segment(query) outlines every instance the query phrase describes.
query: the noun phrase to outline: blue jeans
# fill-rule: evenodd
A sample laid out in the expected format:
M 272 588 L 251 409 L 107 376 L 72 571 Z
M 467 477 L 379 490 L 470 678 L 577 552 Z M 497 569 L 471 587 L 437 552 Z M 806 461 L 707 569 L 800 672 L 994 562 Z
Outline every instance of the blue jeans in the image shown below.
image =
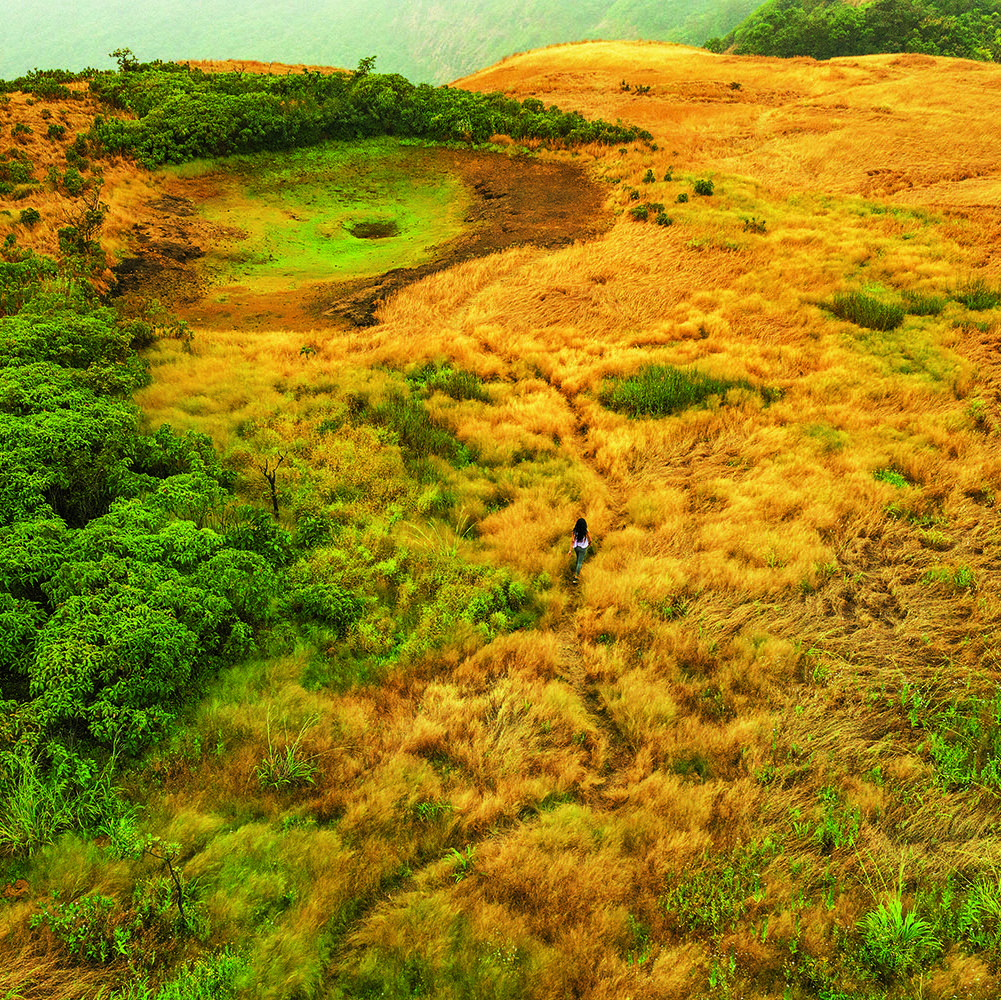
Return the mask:
M 588 547 L 575 547 L 576 557 L 576 565 L 574 573 L 575 576 L 579 575 L 588 551 Z

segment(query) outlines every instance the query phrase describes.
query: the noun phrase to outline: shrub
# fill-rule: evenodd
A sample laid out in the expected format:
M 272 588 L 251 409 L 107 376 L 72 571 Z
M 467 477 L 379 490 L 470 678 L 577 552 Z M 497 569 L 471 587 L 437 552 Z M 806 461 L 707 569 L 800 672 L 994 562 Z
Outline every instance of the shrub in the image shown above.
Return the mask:
M 31 228 L 41 221 L 41 216 L 37 209 L 28 207 L 20 211 L 19 222 L 26 227 Z
M 30 182 L 33 178 L 33 168 L 31 163 L 21 151 L 10 150 L 5 160 L 0 153 L 0 194 L 4 193 L 4 182 L 8 185 L 25 184 Z
M 649 207 L 645 204 L 633 206 L 629 211 L 632 218 L 638 221 L 647 221 L 649 213 Z
M 662 226 L 669 226 L 673 224 L 673 219 L 666 214 L 663 210 L 659 211 L 654 220 L 657 225 Z
M 50 139 L 61 139 L 65 136 L 66 129 L 64 125 L 56 123 L 53 123 L 48 126 L 47 133 L 47 137 Z
M 903 309 L 900 305 L 884 302 L 873 296 L 860 291 L 852 291 L 835 294 L 830 307 L 834 315 L 865 328 L 881 331 L 886 331 L 894 329 L 902 324 L 905 314 Z
M 219 955 L 203 957 L 183 967 L 174 979 L 164 984 L 156 994 L 154 1000 L 225 1000 L 236 995 L 236 982 L 249 971 L 244 959 L 224 950 Z
M 656 181 L 655 175 L 652 169 L 647 169 L 647 170 L 642 179 L 642 183 L 652 183 Z
M 715 378 L 695 370 L 683 370 L 669 366 L 647 366 L 628 378 L 608 380 L 602 388 L 599 399 L 608 408 L 636 417 L 658 417 L 703 404 L 711 396 L 722 396 L 731 388 L 752 389 L 750 383 L 745 380 L 734 381 Z
M 706 196 L 712 196 L 714 192 L 714 182 L 709 179 L 697 179 L 694 184 L 694 191 L 697 195 Z
M 688 194 L 683 192 L 678 194 L 676 201 L 678 203 L 687 203 L 689 200 Z
M 69 167 L 65 172 L 62 178 L 62 182 L 67 191 L 71 196 L 76 197 L 82 193 L 86 182 L 78 170 L 74 167 Z

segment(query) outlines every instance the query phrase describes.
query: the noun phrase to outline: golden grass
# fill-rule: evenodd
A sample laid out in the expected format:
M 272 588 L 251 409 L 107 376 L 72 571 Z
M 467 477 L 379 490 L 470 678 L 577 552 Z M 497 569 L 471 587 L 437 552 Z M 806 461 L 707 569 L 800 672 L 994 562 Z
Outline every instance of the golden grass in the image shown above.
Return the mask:
M 997 118 L 1001 68 L 938 59 L 882 56 L 826 63 L 734 58 L 665 45 L 596 42 L 515 56 L 463 82 L 648 126 L 661 149 L 581 150 L 619 220 L 601 240 L 559 249 L 516 248 L 433 275 L 384 302 L 374 328 L 309 332 L 196 329 L 193 354 L 163 344 L 152 353 L 154 384 L 139 397 L 148 421 L 207 431 L 244 474 L 242 489 L 254 498 L 254 456 L 270 447 L 290 450 L 282 518 L 331 509 L 357 518 L 374 564 L 400 543 L 427 567 L 449 550 L 538 582 L 545 609 L 539 628 L 484 641 L 467 636 L 393 670 L 381 686 L 305 691 L 309 649 L 236 668 L 218 679 L 191 724 L 201 743 L 165 747 L 143 774 L 160 782 L 148 826 L 183 845 L 186 877 L 195 879 L 217 943 L 243 938 L 260 972 L 260 995 L 316 995 L 340 976 L 387 974 L 407 957 L 461 970 L 482 961 L 500 983 L 508 947 L 524 958 L 524 996 L 710 997 L 714 964 L 737 956 L 732 996 L 782 997 L 787 969 L 801 991 L 799 955 L 823 961 L 904 873 L 904 892 L 998 864 L 994 798 L 985 791 L 945 791 L 901 700 L 906 684 L 942 698 L 999 680 L 995 496 L 1001 487 L 995 369 L 998 317 L 950 303 L 939 317 L 909 317 L 898 331 L 881 335 L 833 318 L 823 306 L 835 292 L 863 288 L 892 300 L 908 289 L 944 296 L 973 274 L 995 284 L 1000 139 L 981 124 Z M 465 470 L 438 469 L 456 499 L 449 524 L 421 524 L 433 498 L 407 479 L 399 452 L 368 426 L 318 427 L 346 413 L 350 396 L 381 400 L 403 368 L 442 359 L 484 378 L 490 402 L 428 401 L 477 457 Z M 651 363 L 686 366 L 774 391 L 772 400 L 739 389 L 709 406 L 660 420 L 633 420 L 600 405 L 602 383 Z M 659 903 L 669 882 L 697 878 L 766 839 L 776 848 L 760 862 L 764 893 L 733 927 L 686 934 Z M 294 734 L 309 719 L 302 746 L 317 762 L 316 784 L 280 792 L 261 790 L 253 773 L 277 724 Z M 907 988 L 935 997 L 996 995 L 997 979 L 988 962 L 954 951 Z M 569 586 L 568 530 L 583 513 L 597 543 L 576 590 Z M 855 841 L 825 853 L 816 833 L 834 799 L 838 823 L 859 816 Z M 672 227 L 632 221 L 628 188 L 666 207 Z M 335 548 L 313 555 L 316 579 L 343 579 Z M 966 591 L 928 573 L 968 567 L 975 582 Z M 421 529 L 379 528 L 392 503 Z M 644 961 L 631 960 L 639 923 L 650 930 Z M 621 93 L 621 79 L 652 86 L 649 97 Z M 136 189 L 118 196 L 123 218 L 138 205 Z M 714 178 L 712 198 L 693 195 L 698 177 Z M 902 488 L 873 477 L 888 468 L 908 479 Z M 51 855 L 52 880 L 72 877 Z M 473 849 L 465 874 L 452 853 Z
M 12 128 L 19 123 L 30 127 L 31 134 L 19 136 L 13 146 L 28 157 L 33 166 L 33 183 L 16 201 L 9 196 L 0 197 L 0 230 L 14 232 L 19 246 L 55 257 L 58 251 L 58 229 L 70 222 L 79 203 L 62 185 L 55 186 L 46 179 L 50 167 L 63 174 L 67 168 L 65 152 L 78 136 L 84 134 L 92 127 L 94 115 L 102 108 L 89 94 L 85 83 L 74 83 L 70 88 L 84 95 L 77 100 L 52 102 L 37 100 L 21 92 L 12 92 L 0 110 L 0 132 L 9 137 Z M 92 161 L 90 168 L 81 173 L 86 182 L 104 178 L 100 197 L 108 209 L 102 231 L 102 244 L 109 255 L 125 248 L 128 230 L 143 216 L 145 203 L 154 196 L 155 188 L 148 174 L 129 162 L 116 158 Z M 41 222 L 30 228 L 17 223 L 24 208 L 34 208 L 41 214 Z M 49 125 L 62 125 L 66 131 L 61 138 L 47 138 Z

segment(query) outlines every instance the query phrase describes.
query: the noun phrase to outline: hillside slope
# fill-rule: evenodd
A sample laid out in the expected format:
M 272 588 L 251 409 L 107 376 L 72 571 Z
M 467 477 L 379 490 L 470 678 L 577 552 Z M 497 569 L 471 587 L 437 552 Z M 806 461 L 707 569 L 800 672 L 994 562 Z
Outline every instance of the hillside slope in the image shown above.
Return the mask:
M 990 126 L 1001 110 L 1001 75 L 996 66 L 913 54 L 836 59 L 820 64 L 810 59 L 752 59 L 662 45 L 598 43 L 554 48 L 518 56 L 456 82 L 460 87 L 536 97 L 591 116 L 632 121 L 651 130 L 669 153 L 653 158 L 734 173 L 781 192 L 811 191 L 885 198 L 900 204 L 991 206 L 999 202 L 1001 136 Z M 620 88 L 623 81 L 633 84 L 629 92 Z M 651 88 L 637 95 L 635 85 Z
M 530 150 L 552 178 L 583 172 L 604 195 L 578 204 L 594 227 L 572 245 L 526 239 L 422 276 L 378 302 L 371 327 L 322 315 L 287 329 L 250 299 L 221 322 L 229 291 L 215 284 L 181 305 L 195 339 L 150 347 L 152 382 L 137 394 L 147 424 L 210 433 L 240 500 L 257 505 L 259 537 L 294 560 L 256 654 L 220 671 L 182 719 L 123 778 L 128 801 L 143 808 L 100 836 L 73 832 L 3 865 L 0 990 L 31 997 L 304 997 L 844 1000 L 988 1000 L 1001 994 L 1001 566 L 996 500 L 1001 489 L 1001 215 L 1001 67 L 920 56 L 791 61 L 724 56 L 658 43 L 584 43 L 519 54 L 459 82 L 647 127 L 653 141 Z M 203 211 L 176 195 L 206 165 L 140 176 L 123 162 L 106 164 L 124 243 L 146 197 L 165 226 Z M 514 144 L 499 142 L 492 176 L 487 150 L 451 149 L 447 155 L 476 161 L 479 196 L 505 203 L 504 176 L 527 162 Z M 189 561 L 231 527 L 228 510 L 201 510 L 202 525 L 168 526 Z M 162 858 L 118 852 L 130 834 L 170 848 L 190 920 L 179 918 Z M 584 515 L 596 543 L 578 584 L 570 580 L 569 530 Z M 354 618 L 324 626 L 338 594 Z M 97 567 L 60 584 L 89 586 Z

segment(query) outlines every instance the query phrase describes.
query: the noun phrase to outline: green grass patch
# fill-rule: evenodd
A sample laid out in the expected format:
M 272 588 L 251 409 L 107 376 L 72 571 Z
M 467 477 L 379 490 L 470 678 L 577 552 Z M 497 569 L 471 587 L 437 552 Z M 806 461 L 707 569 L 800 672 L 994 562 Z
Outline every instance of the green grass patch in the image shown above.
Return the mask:
M 904 310 L 899 304 L 886 302 L 862 291 L 850 291 L 835 294 L 829 306 L 830 310 L 838 317 L 868 329 L 880 331 L 893 330 L 901 325 L 905 316 Z
M 920 746 L 934 761 L 936 782 L 945 790 L 961 790 L 977 785 L 992 789 L 995 793 L 1001 790 L 1001 686 L 989 694 L 968 693 L 942 702 L 934 700 L 926 691 L 905 683 L 900 696 L 901 705 L 912 727 L 924 730 L 927 735 Z
M 920 316 L 939 315 L 944 309 L 947 301 L 943 296 L 929 295 L 913 291 L 903 291 L 902 296 L 906 312 L 912 315 Z
M 729 391 L 737 389 L 760 393 L 767 403 L 777 397 L 777 390 L 757 389 L 746 380 L 729 380 L 714 377 L 693 369 L 685 370 L 670 366 L 653 365 L 642 368 L 634 375 L 606 380 L 600 391 L 599 400 L 609 409 L 626 413 L 631 417 L 662 417 L 693 407 L 705 405 L 715 396 L 721 402 Z
M 767 842 L 738 851 L 729 857 L 704 857 L 704 865 L 677 874 L 669 881 L 659 902 L 667 918 L 681 929 L 716 934 L 734 930 L 741 917 L 754 900 L 765 897 L 766 888 L 761 874 L 776 851 L 774 845 Z
M 406 378 L 413 391 L 426 398 L 438 391 L 457 401 L 475 400 L 489 403 L 490 398 L 483 386 L 482 380 L 474 373 L 454 368 L 447 364 L 437 364 L 433 362 L 428 363 L 408 373 Z
M 872 471 L 873 478 L 878 481 L 887 483 L 901 489 L 909 485 L 908 480 L 899 472 L 890 468 L 883 468 Z
M 906 328 L 899 328 L 883 330 L 869 329 L 852 338 L 856 347 L 880 360 L 887 372 L 897 375 L 910 375 L 938 383 L 948 383 L 956 370 L 957 362 L 955 356 L 937 344 L 935 332 L 910 323 Z
M 350 142 L 334 142 L 284 153 L 265 153 L 182 167 L 176 172 L 187 177 L 213 172 L 219 193 L 201 203 L 199 210 L 211 221 L 246 234 L 245 238 L 220 242 L 207 254 L 207 265 L 222 272 L 223 281 L 262 291 L 292 289 L 319 280 L 341 280 L 377 274 L 395 267 L 415 267 L 432 259 L 434 247 L 462 233 L 470 196 L 458 177 L 442 169 L 433 151 L 383 138 Z
M 393 393 L 371 410 L 372 420 L 395 431 L 400 447 L 408 464 L 421 463 L 434 454 L 460 467 L 469 463 L 469 453 L 449 429 L 433 418 L 421 400 L 408 397 L 400 393 Z
M 982 278 L 968 280 L 950 296 L 968 309 L 975 311 L 981 311 L 996 308 L 1001 302 L 1001 288 L 991 286 Z

